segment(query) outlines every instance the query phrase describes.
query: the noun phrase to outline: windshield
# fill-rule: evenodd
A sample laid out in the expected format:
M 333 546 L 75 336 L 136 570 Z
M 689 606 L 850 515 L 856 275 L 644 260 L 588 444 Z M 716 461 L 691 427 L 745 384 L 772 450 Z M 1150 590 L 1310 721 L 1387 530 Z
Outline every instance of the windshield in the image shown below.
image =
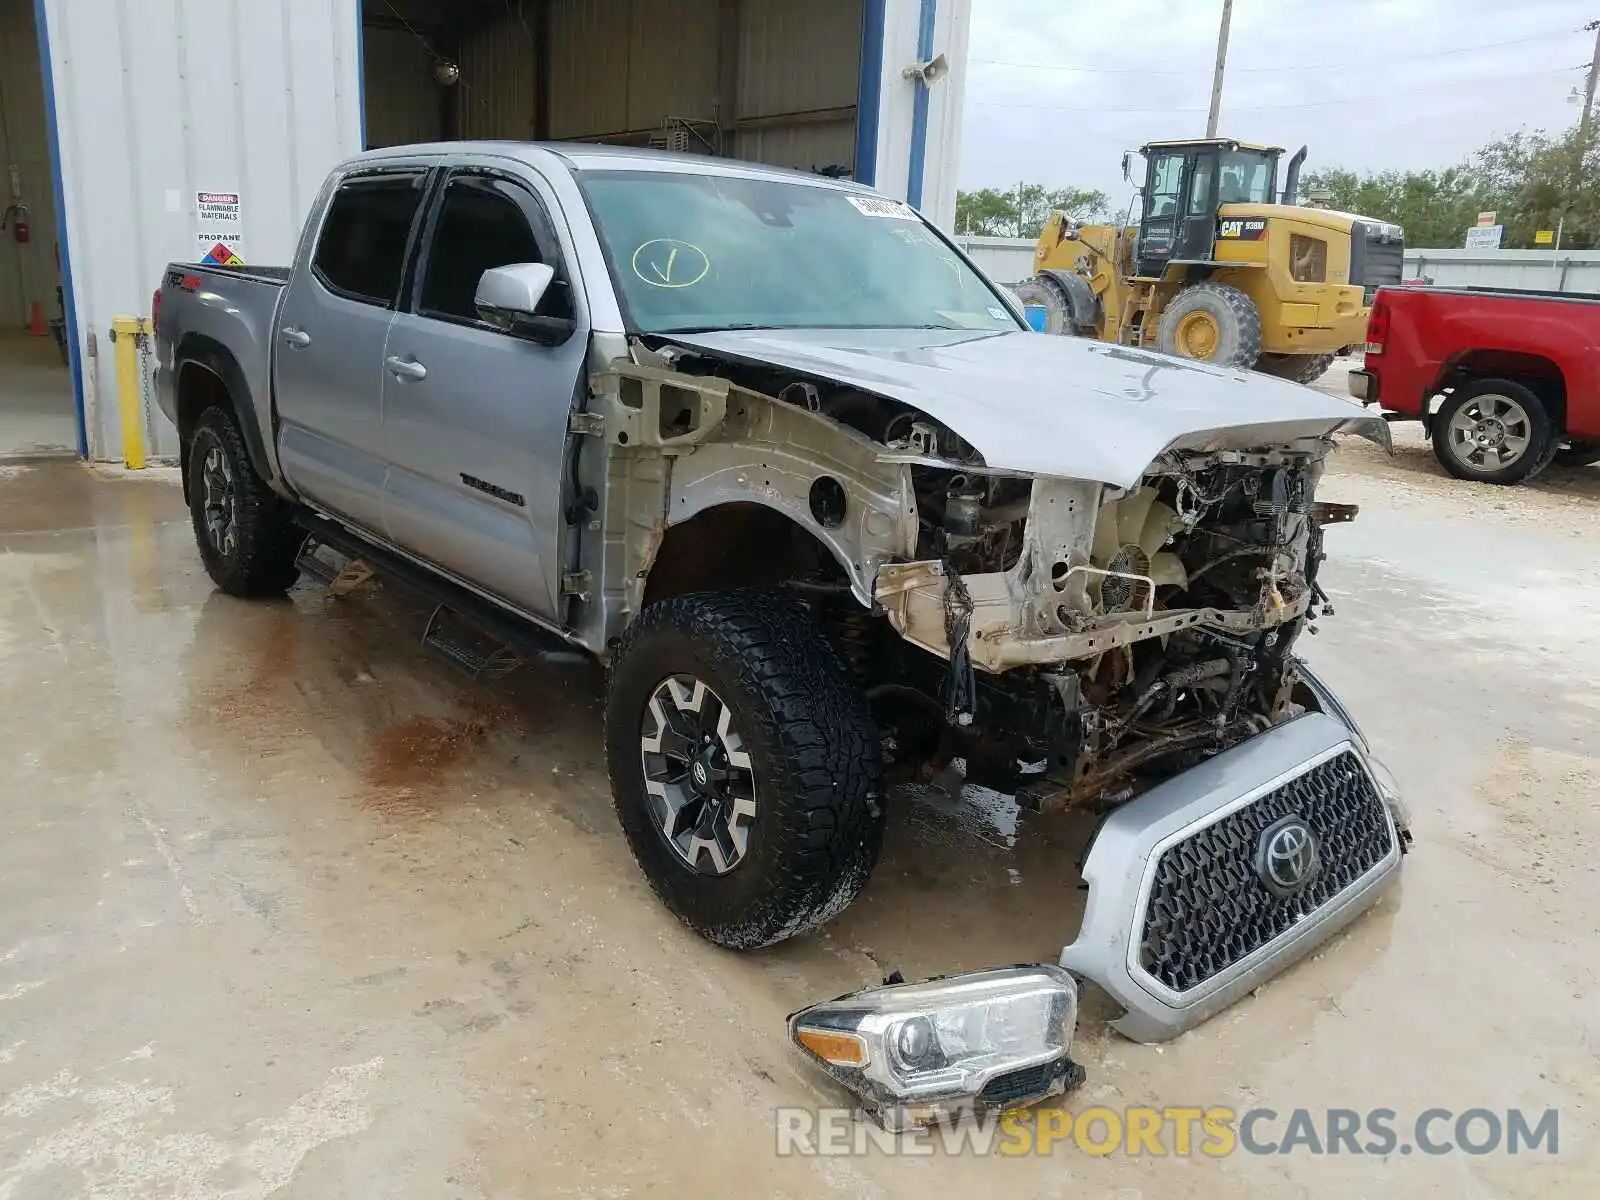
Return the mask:
M 1272 203 L 1274 198 L 1276 156 L 1256 152 L 1237 151 L 1221 154 L 1218 203 Z
M 806 183 L 746 177 L 629 171 L 578 173 L 632 326 L 640 332 L 667 333 L 739 328 L 936 328 L 1016 331 L 1020 327 L 990 286 L 907 206 L 899 202 Z

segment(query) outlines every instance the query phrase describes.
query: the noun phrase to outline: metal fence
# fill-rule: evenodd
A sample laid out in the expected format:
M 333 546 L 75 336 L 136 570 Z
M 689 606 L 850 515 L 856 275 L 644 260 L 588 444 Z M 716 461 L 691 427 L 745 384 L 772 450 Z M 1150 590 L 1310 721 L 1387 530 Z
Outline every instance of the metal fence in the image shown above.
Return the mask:
M 1441 285 L 1498 287 L 1515 289 L 1600 294 L 1600 251 L 1424 249 L 1407 249 L 1405 257 L 1405 279 L 1428 278 Z
M 1416 248 L 1406 250 L 1404 279 L 1430 278 L 1439 285 L 1497 287 L 1514 289 L 1600 294 L 1600 251 L 1534 250 L 1471 250 L 1455 248 Z M 1033 274 L 1034 239 L 999 237 L 959 236 L 955 240 L 992 279 L 1007 284 L 1024 280 Z

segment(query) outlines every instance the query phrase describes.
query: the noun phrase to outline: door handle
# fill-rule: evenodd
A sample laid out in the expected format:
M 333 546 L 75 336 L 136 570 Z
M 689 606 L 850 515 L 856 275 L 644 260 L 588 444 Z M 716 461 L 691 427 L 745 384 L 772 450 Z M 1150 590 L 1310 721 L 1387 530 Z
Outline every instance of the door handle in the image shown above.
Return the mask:
M 284 326 L 281 331 L 281 336 L 285 342 L 296 348 L 304 348 L 312 342 L 309 333 L 291 326 Z
M 427 371 L 424 365 L 414 359 L 408 359 L 395 356 L 388 356 L 385 361 L 387 368 L 397 379 L 421 381 L 427 377 Z

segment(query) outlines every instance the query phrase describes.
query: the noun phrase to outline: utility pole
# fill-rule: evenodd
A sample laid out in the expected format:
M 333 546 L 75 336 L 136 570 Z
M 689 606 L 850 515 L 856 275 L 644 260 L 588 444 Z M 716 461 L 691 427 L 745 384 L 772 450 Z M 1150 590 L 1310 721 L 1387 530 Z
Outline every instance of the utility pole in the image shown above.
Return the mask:
M 1583 29 L 1596 31 L 1596 38 L 1591 63 L 1587 73 L 1586 85 L 1579 122 L 1572 174 L 1567 200 L 1559 219 L 1555 249 L 1560 250 L 1560 239 L 1566 213 L 1571 210 L 1572 198 L 1578 194 L 1582 185 L 1583 165 L 1589 149 L 1593 106 L 1597 81 L 1600 77 L 1600 18 L 1586 24 Z
M 1221 98 L 1231 19 L 1232 0 L 1223 0 L 1223 4 L 1206 132 L 1207 138 L 1214 138 L 1217 134 Z M 1593 77 L 1591 73 L 1591 90 Z
M 1587 152 L 1589 132 L 1591 127 L 1593 103 L 1596 91 L 1597 78 L 1600 78 L 1600 18 L 1589 22 L 1584 28 L 1597 32 L 1591 64 L 1588 70 L 1584 100 L 1580 118 L 1578 135 L 1579 149 L 1579 164 L 1581 169 L 1582 155 Z

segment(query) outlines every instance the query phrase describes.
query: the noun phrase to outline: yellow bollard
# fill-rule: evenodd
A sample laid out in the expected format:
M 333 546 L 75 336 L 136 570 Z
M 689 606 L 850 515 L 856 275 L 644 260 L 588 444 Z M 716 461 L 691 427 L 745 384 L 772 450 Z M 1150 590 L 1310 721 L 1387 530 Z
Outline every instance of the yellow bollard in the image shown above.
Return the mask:
M 123 457 L 128 469 L 145 469 L 146 463 L 143 429 L 145 420 L 143 390 L 141 384 L 138 339 L 140 335 L 148 336 L 150 332 L 149 322 L 143 318 L 118 316 L 113 319 L 112 326 L 114 345 L 117 400 L 121 426 Z

